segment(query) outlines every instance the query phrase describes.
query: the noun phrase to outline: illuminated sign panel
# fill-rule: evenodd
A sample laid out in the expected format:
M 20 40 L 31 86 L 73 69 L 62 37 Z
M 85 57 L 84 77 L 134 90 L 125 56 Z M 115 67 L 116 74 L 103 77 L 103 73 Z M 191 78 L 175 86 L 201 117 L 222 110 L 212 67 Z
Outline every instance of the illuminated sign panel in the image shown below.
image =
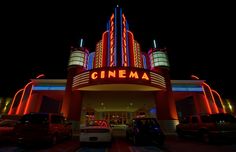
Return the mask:
M 72 85 L 73 89 L 77 89 L 82 88 L 88 86 L 100 85 L 107 84 L 134 84 L 148 86 L 152 87 L 152 89 L 159 89 L 164 90 L 166 87 L 165 81 L 164 77 L 155 72 L 139 68 L 129 67 L 131 68 L 123 67 L 118 68 L 116 67 L 107 67 L 105 68 L 98 68 L 83 72 L 77 75 L 73 78 L 73 83 Z
M 127 52 L 128 54 L 127 49 L 127 38 L 126 36 L 127 32 L 126 25 L 127 27 L 126 23 L 126 19 L 123 13 L 122 18 L 123 20 L 122 25 L 123 29 L 122 38 L 122 65 L 126 67 L 128 66 L 128 59 Z
M 111 68 L 113 66 L 115 66 L 115 30 L 114 19 L 114 15 L 113 13 L 110 19 L 110 64 Z
M 106 70 L 94 71 L 90 72 L 90 78 L 91 80 L 106 79 L 115 79 L 113 78 L 119 79 L 138 80 L 149 81 L 150 79 L 150 74 L 144 71 L 131 70 L 125 69 L 118 69 L 108 70 L 110 69 Z

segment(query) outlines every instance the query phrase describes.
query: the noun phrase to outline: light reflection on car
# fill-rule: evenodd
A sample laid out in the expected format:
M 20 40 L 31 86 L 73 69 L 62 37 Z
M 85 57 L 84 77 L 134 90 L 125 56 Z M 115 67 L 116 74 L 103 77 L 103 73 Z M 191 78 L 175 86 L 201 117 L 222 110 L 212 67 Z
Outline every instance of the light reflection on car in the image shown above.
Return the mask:
M 109 123 L 105 120 L 94 120 L 89 122 L 83 126 L 81 126 L 80 131 L 80 142 L 83 143 L 98 143 L 102 142 L 106 143 L 110 145 L 112 141 L 112 129 Z

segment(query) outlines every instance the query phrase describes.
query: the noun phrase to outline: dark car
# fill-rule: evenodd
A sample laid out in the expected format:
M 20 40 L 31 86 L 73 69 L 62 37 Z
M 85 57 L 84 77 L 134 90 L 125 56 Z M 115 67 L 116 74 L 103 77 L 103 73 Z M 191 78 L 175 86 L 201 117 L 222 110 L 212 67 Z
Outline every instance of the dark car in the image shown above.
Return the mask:
M 60 114 L 48 113 L 29 113 L 31 114 L 26 114 L 22 116 L 15 128 L 16 135 L 17 141 L 20 144 L 31 144 L 32 142 L 37 143 L 46 142 L 52 145 L 57 143 L 59 141 L 66 138 L 70 138 L 72 135 L 72 130 L 71 123 L 67 123 L 65 120 L 64 116 Z
M 228 141 L 225 139 L 229 139 L 231 141 L 235 141 L 236 137 L 236 119 L 233 115 L 225 113 L 218 113 L 216 114 L 209 114 L 193 115 L 187 116 L 180 120 L 180 123 L 176 125 L 176 131 L 179 136 L 179 137 L 194 136 L 201 139 L 203 142 L 207 143 L 219 140 L 223 140 Z
M 18 121 L 17 120 L 5 119 L 3 120 L 1 120 L 0 123 L 0 141 L 3 142 L 14 142 L 15 140 L 15 133 L 14 128 Z
M 165 136 L 156 118 L 134 118 L 127 126 L 126 133 L 126 137 L 129 141 L 130 139 L 134 145 L 136 145 L 142 143 L 153 143 L 157 144 L 161 146 L 163 145 L 165 140 Z

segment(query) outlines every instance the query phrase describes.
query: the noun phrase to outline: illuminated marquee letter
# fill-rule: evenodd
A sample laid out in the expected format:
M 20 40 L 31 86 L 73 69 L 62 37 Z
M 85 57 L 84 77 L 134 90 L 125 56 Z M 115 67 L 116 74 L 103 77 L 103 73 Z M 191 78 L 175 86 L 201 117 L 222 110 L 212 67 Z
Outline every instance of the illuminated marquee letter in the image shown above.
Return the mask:
M 144 72 L 142 78 L 142 79 L 146 80 L 150 80 L 149 79 L 148 75 Z
M 98 73 L 97 72 L 93 72 L 91 75 L 91 77 L 93 80 L 97 79 L 98 75 Z
M 119 70 L 119 78 L 126 78 L 126 70 Z
M 114 70 L 112 71 L 108 71 L 108 78 L 112 78 L 111 77 L 115 78 L 116 76 L 116 71 Z
M 131 71 L 129 77 L 130 78 L 140 79 L 139 78 L 137 71 L 133 72 L 134 71 Z
M 101 71 L 101 77 L 100 75 L 101 79 L 103 79 L 105 78 L 105 71 Z

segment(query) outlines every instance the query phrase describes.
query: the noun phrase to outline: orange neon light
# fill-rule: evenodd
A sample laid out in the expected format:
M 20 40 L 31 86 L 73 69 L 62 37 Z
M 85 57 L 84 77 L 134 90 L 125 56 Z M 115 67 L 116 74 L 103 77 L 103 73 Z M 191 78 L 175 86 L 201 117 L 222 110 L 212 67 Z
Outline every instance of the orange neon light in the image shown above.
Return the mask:
M 116 77 L 116 71 L 115 70 L 111 71 L 109 69 L 108 74 L 108 78 L 114 77 L 112 78 Z
M 129 71 L 124 69 L 121 69 L 117 70 L 112 70 L 96 72 L 92 72 L 90 76 L 91 79 L 95 80 L 101 78 L 99 79 L 110 78 L 118 78 L 122 79 L 124 78 L 137 79 L 148 80 L 146 81 L 150 80 L 149 76 L 146 72 L 142 72 L 138 73 L 138 71 Z
M 217 91 L 212 89 L 212 92 L 216 94 L 218 97 L 220 101 L 221 105 L 223 108 L 223 113 L 226 113 L 225 107 L 223 103 L 222 99 L 220 95 Z
M 18 105 L 16 114 L 21 114 L 19 113 L 22 105 L 22 103 L 24 101 L 22 101 L 25 94 L 26 89 L 28 85 L 32 83 L 33 82 L 29 82 L 29 83 L 25 85 L 24 90 L 22 96 L 20 100 L 19 107 Z
M 41 74 L 36 77 L 37 79 L 42 77 L 46 77 L 45 76 L 44 74 Z
M 17 91 L 13 98 L 12 103 L 10 109 L 8 113 L 9 115 L 12 114 L 13 114 L 13 109 L 12 109 L 15 102 L 16 98 L 17 95 L 25 89 L 21 89 Z
M 218 108 L 215 102 L 214 95 L 213 97 L 212 91 L 209 85 L 204 82 L 203 83 L 207 88 L 208 86 L 209 91 L 210 89 L 210 94 L 213 101 L 213 107 L 216 113 L 220 113 L 219 112 Z M 205 90 L 204 89 L 204 91 L 205 91 Z M 209 103 L 209 100 L 208 101 Z
M 128 66 L 127 57 L 128 59 L 127 55 L 127 51 L 126 47 L 127 47 L 126 43 L 127 39 L 126 35 L 127 31 L 126 26 L 126 19 L 124 15 L 125 14 L 122 14 L 123 20 L 122 25 L 123 23 L 123 30 L 122 37 L 123 41 L 122 46 L 123 60 L 123 66 L 126 66 L 124 67 Z
M 119 78 L 126 78 L 126 70 L 119 70 Z
M 96 78 L 97 80 L 98 74 L 97 72 L 93 72 L 91 75 L 91 78 L 95 80 Z
M 102 62 L 104 61 L 102 60 L 107 60 L 102 58 L 105 56 L 106 52 L 103 52 L 107 50 L 103 49 L 103 45 L 106 40 L 105 41 L 105 36 L 108 32 L 109 31 L 105 31 L 102 35 L 102 49 L 101 47 L 102 51 L 102 55 L 101 58 Z M 106 66 L 106 63 L 102 63 L 103 65 L 101 66 L 104 67 Z
M 194 75 L 191 75 L 191 78 L 195 79 L 199 79 L 200 78 Z
M 31 86 L 28 99 L 27 99 L 25 108 L 24 113 L 25 115 L 27 112 L 29 107 L 29 103 L 31 98 L 32 90 L 33 86 Z
M 110 31 L 110 66 L 114 66 L 115 65 L 114 60 L 114 55 L 115 57 L 114 50 L 115 45 L 114 47 L 115 44 L 114 33 L 115 32 L 114 29 L 114 19 L 113 21 L 114 17 L 114 15 L 113 13 L 110 19 L 110 25 L 111 23 L 110 28 L 111 26 Z
M 133 78 L 138 79 L 139 77 L 137 71 L 133 71 L 135 72 L 131 71 L 129 77 L 129 78 Z
M 207 98 L 206 93 L 203 85 L 202 87 L 204 95 L 204 100 L 205 98 L 204 102 L 205 100 L 205 106 L 206 106 L 209 113 L 210 114 L 212 114 L 211 108 L 210 107 L 209 102 Z
M 129 57 L 132 59 L 131 66 L 136 67 L 135 65 L 136 63 L 134 49 L 134 37 L 132 32 L 128 31 L 128 34 L 132 35 L 130 36 L 129 36 L 131 40 L 130 42 L 130 46 L 132 46 L 130 49 L 130 54 L 131 54 L 133 55 Z
M 102 79 L 105 78 L 105 71 L 101 71 L 101 77 Z
M 149 80 L 149 78 L 147 74 L 145 72 L 142 77 L 142 79 Z

